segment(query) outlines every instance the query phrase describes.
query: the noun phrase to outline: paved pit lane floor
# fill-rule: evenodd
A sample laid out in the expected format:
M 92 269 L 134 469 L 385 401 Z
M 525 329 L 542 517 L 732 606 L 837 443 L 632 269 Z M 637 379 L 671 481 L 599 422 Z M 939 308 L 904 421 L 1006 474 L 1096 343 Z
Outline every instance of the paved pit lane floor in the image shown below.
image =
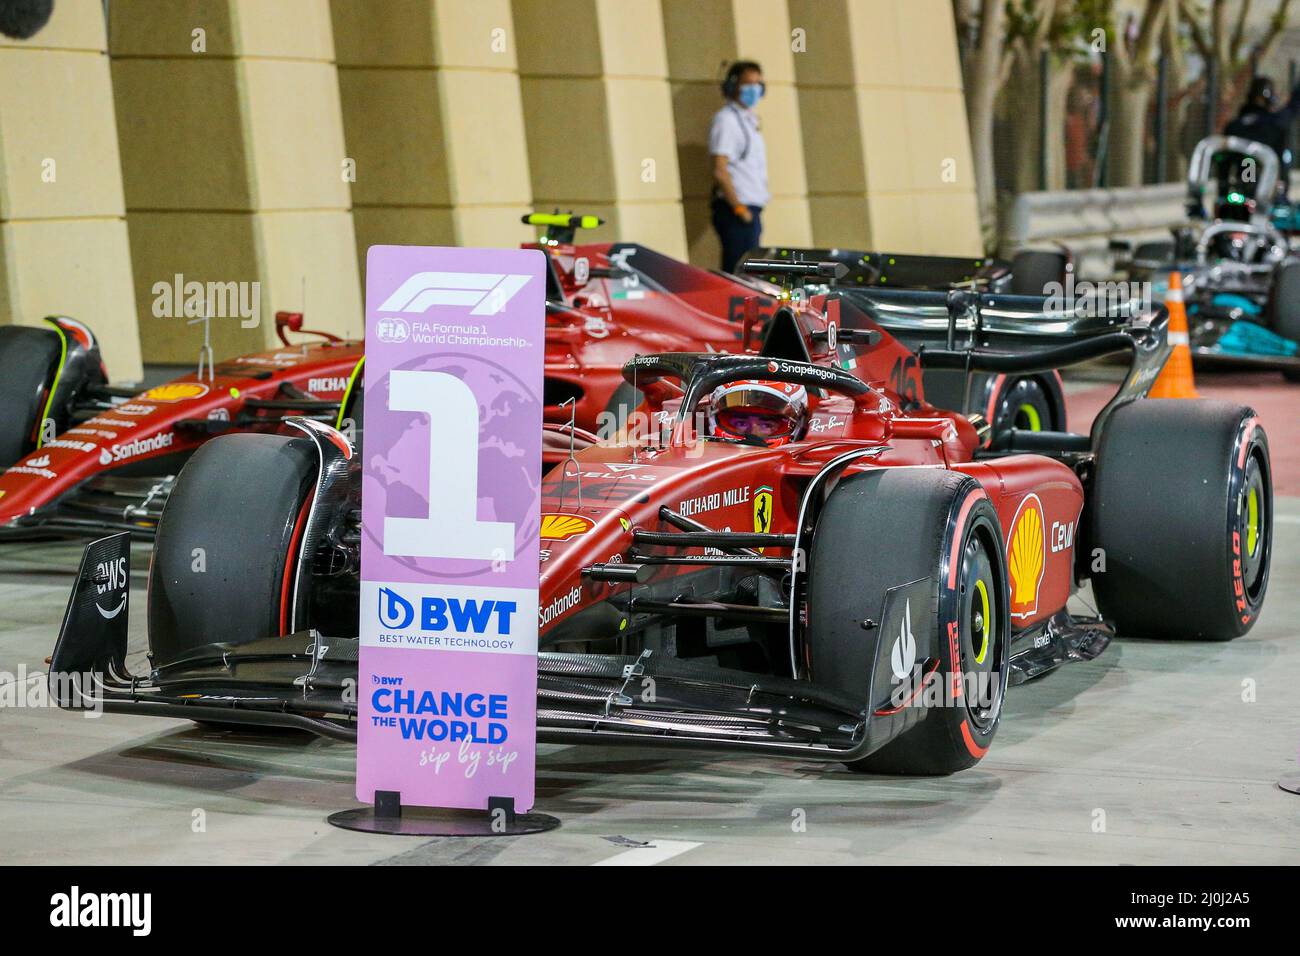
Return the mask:
M 1279 480 L 1298 491 L 1279 499 L 1273 570 L 1265 611 L 1250 635 L 1227 644 L 1118 640 L 1098 661 L 1069 665 L 1041 680 L 1011 689 L 1002 726 L 988 756 L 975 769 L 943 779 L 862 778 L 832 764 L 636 748 L 544 746 L 539 760 L 539 809 L 562 818 L 560 830 L 526 837 L 437 839 L 368 835 L 333 829 L 323 818 L 353 804 L 353 747 L 306 736 L 240 734 L 200 729 L 185 721 L 108 715 L 92 719 L 43 707 L 12 706 L 11 685 L 0 689 L 0 809 L 0 845 L 9 863 L 471 863 L 657 865 L 704 863 L 1293 863 L 1300 858 L 1300 798 L 1276 788 L 1277 778 L 1300 767 L 1300 475 L 1289 469 Z M 39 685 L 77 563 L 78 545 L 6 546 L 0 558 L 0 680 L 13 685 L 22 667 L 29 679 L 23 690 Z M 1300 419 L 1294 412 L 1300 389 L 1271 384 L 1254 392 L 1197 378 L 1204 391 L 1228 390 L 1259 407 L 1275 449 L 1300 447 Z M 143 673 L 146 549 L 138 548 L 134 560 L 130 667 Z M 1071 401 L 1095 393 L 1095 382 L 1070 382 Z

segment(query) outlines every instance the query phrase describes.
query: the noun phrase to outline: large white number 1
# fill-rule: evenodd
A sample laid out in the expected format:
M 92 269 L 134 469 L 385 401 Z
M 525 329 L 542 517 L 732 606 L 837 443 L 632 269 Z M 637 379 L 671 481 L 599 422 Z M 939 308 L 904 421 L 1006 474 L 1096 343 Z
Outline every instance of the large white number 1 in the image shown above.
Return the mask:
M 390 375 L 389 408 L 394 411 L 424 412 L 429 415 L 429 434 L 428 517 L 414 518 L 384 516 L 384 554 L 404 556 L 490 560 L 513 555 L 515 528 L 512 522 L 486 522 L 477 520 L 479 410 L 472 390 L 455 376 L 438 372 L 395 370 Z

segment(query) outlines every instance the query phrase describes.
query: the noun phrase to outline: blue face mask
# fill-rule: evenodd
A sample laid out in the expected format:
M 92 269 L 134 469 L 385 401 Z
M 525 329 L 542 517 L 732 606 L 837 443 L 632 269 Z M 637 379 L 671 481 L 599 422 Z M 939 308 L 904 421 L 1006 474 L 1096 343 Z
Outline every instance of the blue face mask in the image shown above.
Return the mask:
M 763 85 L 759 83 L 741 85 L 738 92 L 738 99 L 741 104 L 747 108 L 753 108 L 761 99 L 763 95 Z

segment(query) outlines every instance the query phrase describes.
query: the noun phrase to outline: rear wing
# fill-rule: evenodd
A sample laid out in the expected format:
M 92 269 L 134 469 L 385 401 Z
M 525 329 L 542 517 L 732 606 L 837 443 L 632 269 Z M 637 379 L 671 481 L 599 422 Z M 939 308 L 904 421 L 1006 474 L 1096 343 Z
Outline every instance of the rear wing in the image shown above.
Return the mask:
M 1057 296 L 981 293 L 958 290 L 948 291 L 873 289 L 836 289 L 839 297 L 902 340 L 917 344 L 949 343 L 962 339 L 984 348 L 1054 347 L 1068 341 L 1080 341 L 1115 332 L 1156 323 L 1166 313 L 1163 306 L 1149 305 L 1138 297 L 1118 297 L 1099 303 L 1096 299 L 1067 308 Z
M 1011 274 L 1011 264 L 1004 260 L 988 257 L 975 258 L 920 255 L 832 248 L 767 247 L 750 250 L 742 258 L 737 271 L 748 271 L 777 284 L 779 278 L 744 267 L 753 260 L 786 260 L 798 262 L 834 262 L 845 267 L 844 272 L 835 279 L 836 286 L 862 286 L 945 290 L 954 286 L 995 282 Z
M 880 326 L 915 351 L 922 369 L 1011 374 L 1049 372 L 1091 360 L 1128 353 L 1130 371 L 1116 393 L 1095 419 L 1089 439 L 1075 450 L 1096 449 L 1109 416 L 1121 406 L 1146 395 L 1169 356 L 1168 313 L 1164 306 L 1151 307 L 1137 298 L 1112 304 L 1100 314 L 1086 304 L 1064 309 L 1050 297 L 983 294 L 961 291 L 870 290 L 839 290 L 841 325 L 846 329 Z

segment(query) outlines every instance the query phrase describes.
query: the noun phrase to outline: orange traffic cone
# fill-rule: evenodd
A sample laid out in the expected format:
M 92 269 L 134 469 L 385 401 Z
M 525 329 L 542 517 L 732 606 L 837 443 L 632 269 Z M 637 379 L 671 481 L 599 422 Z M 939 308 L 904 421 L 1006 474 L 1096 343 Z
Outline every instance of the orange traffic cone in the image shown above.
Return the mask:
M 1175 269 L 1170 275 L 1166 299 L 1166 305 L 1169 313 L 1168 340 L 1173 347 L 1172 352 L 1148 394 L 1150 398 L 1186 399 L 1199 397 L 1194 386 L 1192 362 L 1189 344 L 1189 330 L 1184 301 L 1181 273 Z

